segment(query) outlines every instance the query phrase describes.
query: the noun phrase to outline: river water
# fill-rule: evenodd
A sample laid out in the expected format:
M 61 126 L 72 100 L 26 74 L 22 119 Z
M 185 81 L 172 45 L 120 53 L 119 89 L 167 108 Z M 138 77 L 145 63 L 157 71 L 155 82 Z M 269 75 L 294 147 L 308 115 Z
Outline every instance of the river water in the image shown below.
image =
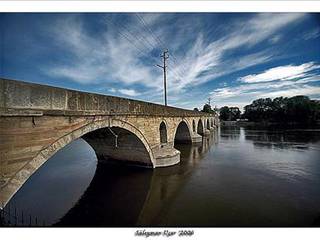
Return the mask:
M 35 225 L 34 217 L 37 216 L 37 225 L 72 226 L 235 226 L 320 226 L 320 130 L 296 129 L 287 130 L 275 129 L 271 130 L 233 127 L 224 127 L 211 136 L 203 139 L 203 143 L 196 145 L 175 145 L 181 152 L 181 163 L 175 166 L 153 170 L 149 169 L 125 166 L 113 163 L 99 163 L 92 148 L 82 139 L 76 140 L 57 153 L 32 176 L 10 201 L 11 213 L 15 207 L 20 215 L 23 210 L 25 219 L 32 218 L 31 225 Z M 29 220 L 24 220 L 25 225 L 30 224 Z

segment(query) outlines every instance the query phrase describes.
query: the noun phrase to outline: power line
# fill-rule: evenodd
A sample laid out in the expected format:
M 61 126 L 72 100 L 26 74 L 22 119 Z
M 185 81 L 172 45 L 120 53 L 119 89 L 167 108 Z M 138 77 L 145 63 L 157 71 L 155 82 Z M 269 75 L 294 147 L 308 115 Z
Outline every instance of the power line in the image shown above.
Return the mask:
M 145 28 L 146 29 L 150 32 L 151 36 L 156 40 L 162 49 L 165 49 L 165 43 L 164 45 L 160 38 L 157 37 L 154 33 L 151 28 L 150 29 L 142 16 L 141 16 L 137 13 L 135 14 Z
M 145 21 L 143 17 L 138 14 L 136 14 L 136 16 L 140 22 L 143 28 L 150 33 L 150 35 L 153 39 L 154 41 L 164 49 L 165 49 L 164 43 L 161 39 L 161 38 L 156 35 L 152 29 L 153 28 L 149 28 Z M 171 75 L 178 83 L 183 78 L 184 74 L 185 73 L 181 73 L 181 70 L 177 67 L 178 65 L 178 61 L 176 57 L 174 55 L 173 57 L 173 67 L 171 68 L 172 72 L 171 70 L 172 75 Z
M 170 68 L 172 70 L 171 73 L 172 73 L 176 80 L 180 80 L 182 77 L 177 73 L 176 69 L 172 68 Z M 168 67 L 169 68 L 169 65 Z
M 134 31 L 130 30 L 125 24 L 119 22 L 115 22 L 110 19 L 106 18 L 106 20 L 115 26 L 115 30 L 118 32 L 121 37 L 125 39 L 137 49 L 141 55 L 146 56 L 151 60 L 156 59 L 155 61 L 158 61 L 155 57 L 145 52 L 146 48 L 147 50 L 152 51 L 158 48 L 157 44 L 165 49 L 163 41 L 153 32 L 151 28 L 149 28 L 143 17 L 138 14 L 135 14 L 144 29 L 150 33 L 151 39 L 155 40 L 152 42 L 147 39 L 140 36 L 144 35 L 139 33 L 135 34 Z M 164 91 L 165 105 L 167 105 L 167 91 L 166 87 L 167 83 L 166 84 L 167 78 L 167 70 L 168 66 L 166 61 L 169 57 L 168 56 L 168 50 L 164 50 L 163 54 L 161 56 L 163 59 L 163 66 L 157 65 L 156 66 L 163 68 L 164 80 Z M 181 80 L 182 76 L 184 75 L 178 67 L 174 68 L 173 66 L 171 73 L 172 73 L 172 77 L 178 81 Z M 174 65 L 178 66 L 178 59 L 171 53 Z M 148 45 L 148 46 L 144 44 L 145 41 Z
M 118 32 L 121 37 L 125 39 L 137 49 L 140 53 L 141 54 L 146 56 L 150 58 L 150 56 L 144 52 L 145 51 L 141 49 L 132 39 L 129 35 L 118 30 L 117 26 L 114 22 L 107 18 L 106 19 L 106 20 L 115 26 L 115 30 Z M 154 56 L 153 58 L 155 58 Z
M 164 42 L 161 39 L 161 38 L 156 35 L 152 29 L 153 28 L 149 28 L 147 23 L 145 21 L 143 17 L 137 13 L 136 12 L 136 17 L 137 17 L 144 28 L 150 33 L 152 38 L 164 49 L 166 49 L 165 46 Z M 175 73 L 177 74 L 178 78 L 182 78 L 184 75 L 184 73 L 183 73 L 176 67 L 176 69 L 173 68 Z M 178 60 L 171 51 L 171 54 L 172 58 L 175 63 L 175 65 L 178 66 Z M 183 71 L 186 72 L 186 70 L 182 64 Z
M 175 57 L 174 53 L 171 51 L 171 55 L 174 62 L 178 65 L 179 60 Z M 183 65 L 181 65 L 183 71 L 184 71 L 183 73 L 182 71 L 182 75 L 184 75 L 184 72 L 188 72 L 187 71 L 187 70 L 185 66 Z M 179 71 L 180 75 L 181 73 L 181 71 Z
M 151 51 L 155 48 L 152 43 L 151 44 L 147 38 L 142 39 L 144 38 L 143 37 L 139 37 L 138 38 L 139 34 L 136 34 L 132 33 L 130 29 L 123 24 L 119 23 L 117 24 L 121 25 L 128 33 L 139 41 L 139 43 L 142 43 L 142 45 L 145 41 L 150 47 Z

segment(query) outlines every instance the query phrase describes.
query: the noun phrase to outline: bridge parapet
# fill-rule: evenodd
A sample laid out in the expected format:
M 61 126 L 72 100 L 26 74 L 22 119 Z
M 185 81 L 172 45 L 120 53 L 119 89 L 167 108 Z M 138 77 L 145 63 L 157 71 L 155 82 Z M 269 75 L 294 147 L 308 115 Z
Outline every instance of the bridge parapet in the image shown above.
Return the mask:
M 124 98 L 84 92 L 43 85 L 12 80 L 0 79 L 0 116 L 22 115 L 26 116 L 57 115 L 142 115 L 179 117 L 196 116 L 212 116 L 211 114 L 167 106 L 146 102 Z

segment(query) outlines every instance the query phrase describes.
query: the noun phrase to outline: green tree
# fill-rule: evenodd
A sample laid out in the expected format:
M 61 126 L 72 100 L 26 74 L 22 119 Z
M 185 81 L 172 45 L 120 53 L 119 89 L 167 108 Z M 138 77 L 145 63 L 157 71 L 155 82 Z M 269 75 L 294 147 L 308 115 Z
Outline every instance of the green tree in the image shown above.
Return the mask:
M 320 105 L 319 101 L 314 100 L 310 100 L 308 96 L 295 96 L 290 98 L 284 97 L 278 97 L 271 100 L 270 98 L 260 99 L 254 100 L 251 104 L 244 107 L 244 112 L 243 117 L 248 119 L 250 121 L 260 122 L 264 121 L 269 122 L 290 123 L 307 124 L 312 124 L 319 120 L 320 116 Z
M 229 115 L 228 119 L 232 121 L 235 121 L 240 118 L 241 112 L 239 108 L 237 107 L 230 107 L 229 110 Z
M 205 104 L 203 107 L 202 113 L 203 112 L 210 113 L 214 113 L 214 109 L 213 111 L 211 107 L 209 104 Z
M 230 111 L 228 106 L 225 106 L 221 108 L 220 111 L 220 117 L 219 115 L 220 120 L 226 121 L 229 120 Z

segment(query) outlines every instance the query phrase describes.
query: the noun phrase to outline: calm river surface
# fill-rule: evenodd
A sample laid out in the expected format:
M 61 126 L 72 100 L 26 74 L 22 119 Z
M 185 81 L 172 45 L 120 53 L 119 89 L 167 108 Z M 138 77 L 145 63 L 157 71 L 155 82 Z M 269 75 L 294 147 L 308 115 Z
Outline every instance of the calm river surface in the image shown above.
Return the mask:
M 19 215 L 23 209 L 25 216 L 37 216 L 38 224 L 61 226 L 320 226 L 320 130 L 267 130 L 232 127 L 230 128 L 220 128 L 218 132 L 207 138 L 200 145 L 176 145 L 182 154 L 181 163 L 175 166 L 153 170 L 108 163 L 98 163 L 94 151 L 83 139 L 76 140 L 57 153 L 27 181 L 10 202 L 11 211 L 16 206 Z

